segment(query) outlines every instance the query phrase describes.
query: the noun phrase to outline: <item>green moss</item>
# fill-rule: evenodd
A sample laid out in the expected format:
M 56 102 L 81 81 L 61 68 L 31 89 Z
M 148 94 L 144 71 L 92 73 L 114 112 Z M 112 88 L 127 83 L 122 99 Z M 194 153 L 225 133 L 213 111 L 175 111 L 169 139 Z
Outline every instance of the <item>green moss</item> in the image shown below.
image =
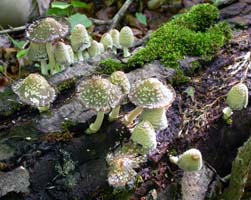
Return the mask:
M 111 58 L 104 60 L 99 63 L 100 69 L 100 70 L 102 73 L 110 75 L 111 74 L 116 71 L 122 70 L 124 68 L 124 64 L 120 63 L 120 62 L 113 59 L 109 59 Z
M 70 79 L 66 80 L 61 83 L 57 86 L 58 91 L 61 92 L 67 89 L 69 89 L 75 86 L 75 84 L 76 80 L 74 79 Z
M 215 20 L 219 17 L 219 11 L 215 6 L 208 4 L 201 4 L 196 6 L 195 6 L 187 13 L 180 15 L 162 26 L 151 35 L 150 39 L 145 48 L 142 49 L 131 58 L 129 59 L 128 66 L 133 68 L 142 66 L 146 63 L 150 62 L 156 59 L 160 60 L 166 67 L 174 68 L 178 71 L 174 81 L 180 83 L 189 80 L 184 75 L 178 64 L 178 60 L 182 59 L 186 56 L 199 56 L 209 61 L 213 56 L 231 37 L 231 30 L 228 24 L 224 22 L 214 24 Z

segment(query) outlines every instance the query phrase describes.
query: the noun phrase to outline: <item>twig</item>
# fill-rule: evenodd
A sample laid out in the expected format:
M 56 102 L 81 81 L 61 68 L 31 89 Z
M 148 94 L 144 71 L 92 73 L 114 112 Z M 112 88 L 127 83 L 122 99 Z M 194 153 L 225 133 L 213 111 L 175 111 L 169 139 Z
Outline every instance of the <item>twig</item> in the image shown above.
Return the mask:
M 18 27 L 12 27 L 8 29 L 3 29 L 5 30 L 0 31 L 0 34 L 4 34 L 14 32 L 21 31 L 25 30 L 26 26 L 22 26 Z
M 89 18 L 94 24 L 99 25 L 110 25 L 112 22 L 112 20 L 102 20 L 93 18 Z
M 119 22 L 120 20 L 124 15 L 126 11 L 133 1 L 134 0 L 126 0 L 122 7 L 120 9 L 113 18 L 112 21 L 110 28 L 111 29 L 115 28 Z

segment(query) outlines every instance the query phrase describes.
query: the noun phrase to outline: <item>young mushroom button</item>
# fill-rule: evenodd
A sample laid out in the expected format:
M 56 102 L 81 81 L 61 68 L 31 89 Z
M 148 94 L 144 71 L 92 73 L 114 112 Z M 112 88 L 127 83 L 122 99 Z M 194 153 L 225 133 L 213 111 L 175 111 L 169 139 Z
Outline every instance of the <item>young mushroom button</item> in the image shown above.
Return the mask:
M 54 49 L 52 43 L 58 39 L 66 37 L 66 35 L 68 35 L 70 27 L 69 28 L 69 23 L 63 18 L 44 17 L 46 18 L 41 18 L 35 21 L 27 27 L 26 31 L 26 35 L 28 39 L 32 42 L 37 43 L 46 44 L 46 48 L 49 59 L 49 63 L 50 71 L 51 74 L 56 73 L 56 63 L 54 55 Z
M 41 112 L 47 110 L 52 102 L 55 100 L 56 96 L 56 92 L 54 88 L 50 86 L 46 79 L 42 76 L 38 74 L 30 74 L 29 76 L 24 79 L 17 82 L 12 85 L 12 89 L 18 96 L 21 101 L 27 104 L 35 107 L 39 109 L 40 111 Z
M 90 125 L 88 131 L 87 129 L 87 133 L 96 133 L 100 128 L 102 124 L 105 112 L 111 111 L 110 110 L 110 109 L 115 107 L 119 104 L 122 94 L 119 88 L 116 86 L 112 84 L 107 80 L 100 77 L 94 77 L 90 79 L 82 81 L 79 85 L 77 89 L 77 97 L 80 101 L 83 104 L 88 108 L 93 109 L 98 112 L 95 122 Z
M 125 57 L 129 57 L 131 55 L 129 51 L 129 48 L 133 45 L 134 41 L 134 36 L 132 31 L 130 27 L 126 26 L 124 27 L 120 30 L 119 39 L 120 44 L 123 49 L 123 56 Z
M 130 92 L 128 96 L 130 101 L 137 106 L 137 107 L 126 115 L 123 122 L 126 126 L 132 123 L 135 118 L 142 113 L 143 109 L 156 109 L 168 107 L 171 105 L 174 100 L 176 95 L 174 90 L 171 86 L 167 86 L 161 83 L 158 79 L 154 78 L 148 78 L 148 79 L 137 81 L 132 87 Z M 163 115 L 161 111 L 160 114 L 162 116 L 156 116 L 156 112 L 153 112 L 154 114 L 146 119 L 155 125 L 156 118 L 160 118 L 160 120 Z M 153 118 L 152 120 L 150 119 Z

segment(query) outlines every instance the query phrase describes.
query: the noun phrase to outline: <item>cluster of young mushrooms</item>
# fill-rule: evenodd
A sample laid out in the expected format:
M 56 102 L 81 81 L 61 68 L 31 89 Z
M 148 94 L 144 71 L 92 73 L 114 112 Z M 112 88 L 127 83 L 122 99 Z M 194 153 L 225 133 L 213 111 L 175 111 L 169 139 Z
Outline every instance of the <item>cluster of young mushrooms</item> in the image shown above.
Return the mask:
M 168 127 L 168 122 L 166 116 L 166 110 L 170 107 L 176 96 L 174 89 L 169 85 L 164 84 L 155 78 L 150 78 L 138 81 L 131 85 L 125 73 L 120 70 L 111 74 L 111 76 L 107 79 L 100 76 L 94 76 L 89 79 L 81 81 L 77 87 L 76 97 L 84 106 L 97 112 L 96 119 L 85 132 L 90 134 L 95 133 L 100 130 L 105 114 L 109 112 L 109 121 L 113 121 L 120 118 L 120 106 L 128 102 L 128 98 L 136 107 L 136 108 L 121 118 L 123 123 L 130 128 L 134 121 L 135 127 L 131 129 L 131 135 L 130 142 L 136 146 L 140 146 L 142 157 L 138 153 L 129 148 L 125 151 L 121 150 L 108 154 L 106 159 L 109 166 L 108 179 L 109 184 L 116 188 L 122 188 L 129 184 L 134 182 L 136 173 L 134 169 L 139 167 L 139 164 L 145 161 L 145 155 L 157 147 L 156 132 L 164 129 Z M 117 48 L 123 48 L 125 58 L 130 55 L 128 49 L 134 42 L 132 31 L 129 27 L 122 28 L 120 32 L 114 29 L 102 36 L 100 43 L 91 39 L 83 25 L 76 25 L 73 29 L 70 36 L 70 45 L 65 44 L 59 40 L 67 35 L 69 31 L 69 24 L 62 18 L 57 19 L 50 17 L 38 19 L 27 28 L 27 36 L 30 40 L 30 44 L 28 56 L 32 61 L 41 61 L 41 73 L 44 75 L 52 74 L 58 71 L 58 64 L 62 67 L 66 66 L 76 61 L 82 61 L 89 56 L 96 56 L 104 51 L 104 49 L 112 49 L 115 54 Z M 47 81 L 42 75 L 36 73 L 28 75 L 25 79 L 18 81 L 12 85 L 12 89 L 18 96 L 21 101 L 34 107 L 38 108 L 41 112 L 47 110 L 56 97 L 56 91 Z M 193 149 L 178 158 L 172 157 L 172 161 L 183 169 L 194 170 L 200 169 L 202 165 L 202 160 L 200 152 Z
M 88 58 L 97 56 L 102 53 L 106 50 L 111 50 L 115 53 L 117 53 L 117 49 L 123 49 L 124 57 L 130 56 L 129 49 L 132 45 L 134 41 L 133 31 L 127 26 L 123 27 L 120 31 L 113 29 L 103 35 L 100 42 L 94 41 L 88 33 L 86 29 L 82 24 L 78 24 L 74 27 L 70 33 L 70 26 L 67 20 L 63 18 L 48 17 L 44 17 L 39 19 L 35 21 L 27 27 L 26 32 L 27 39 L 30 40 L 30 46 L 28 50 L 28 57 L 31 61 L 40 62 L 41 68 L 41 74 L 45 75 L 54 74 L 62 70 L 67 66 L 75 62 L 82 61 Z M 62 42 L 69 33 L 69 44 Z M 47 60 L 49 61 L 47 65 Z

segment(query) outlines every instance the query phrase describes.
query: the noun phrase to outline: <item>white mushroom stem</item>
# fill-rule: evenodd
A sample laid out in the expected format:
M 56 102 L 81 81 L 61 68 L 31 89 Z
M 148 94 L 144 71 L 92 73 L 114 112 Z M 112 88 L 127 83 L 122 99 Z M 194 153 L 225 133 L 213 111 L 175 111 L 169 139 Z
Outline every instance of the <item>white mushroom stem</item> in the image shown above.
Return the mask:
M 136 107 L 135 109 L 131 111 L 126 115 L 125 115 L 123 123 L 126 125 L 129 125 L 142 113 L 143 109 L 144 108 Z
M 78 61 L 83 61 L 84 60 L 81 49 L 80 51 L 77 52 Z
M 114 54 L 116 55 L 117 53 L 117 49 L 114 45 L 112 49 Z
M 46 43 L 46 48 L 49 60 L 50 74 L 55 74 L 56 72 L 56 61 L 54 55 L 54 49 L 51 43 Z
M 47 63 L 45 59 L 43 60 L 41 60 L 40 63 L 41 72 L 42 74 L 47 76 L 48 74 L 48 72 Z
M 114 108 L 112 110 L 109 115 L 109 120 L 110 122 L 115 120 L 118 119 L 120 110 L 120 105 L 119 105 Z
M 131 55 L 129 51 L 129 48 L 125 47 L 123 47 L 123 55 L 125 58 L 130 56 Z
M 104 118 L 104 112 L 99 111 L 96 117 L 96 119 L 94 123 L 90 124 L 89 128 L 87 129 L 86 133 L 90 134 L 95 133 L 100 129 Z

